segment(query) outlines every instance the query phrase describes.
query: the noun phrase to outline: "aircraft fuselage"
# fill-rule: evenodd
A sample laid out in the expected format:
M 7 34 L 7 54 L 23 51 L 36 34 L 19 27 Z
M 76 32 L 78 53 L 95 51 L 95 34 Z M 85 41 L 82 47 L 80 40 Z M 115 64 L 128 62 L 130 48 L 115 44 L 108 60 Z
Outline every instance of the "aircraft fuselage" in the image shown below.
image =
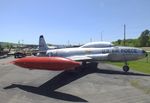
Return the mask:
M 135 60 L 145 57 L 146 53 L 142 49 L 131 47 L 123 47 L 115 46 L 117 47 L 101 48 L 70 48 L 60 49 L 48 50 L 47 52 L 47 56 L 55 56 L 69 58 L 72 56 L 84 56 L 92 58 L 92 61 L 123 61 L 127 60 L 125 61 Z M 88 61 L 87 59 L 86 61 Z

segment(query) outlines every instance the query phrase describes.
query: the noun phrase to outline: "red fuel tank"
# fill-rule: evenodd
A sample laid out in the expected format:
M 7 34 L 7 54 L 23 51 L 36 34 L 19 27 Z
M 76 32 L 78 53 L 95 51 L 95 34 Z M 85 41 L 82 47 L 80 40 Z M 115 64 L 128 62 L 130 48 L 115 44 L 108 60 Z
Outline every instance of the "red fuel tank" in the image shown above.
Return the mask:
M 47 70 L 52 70 L 57 71 L 62 70 L 66 70 L 74 68 L 81 65 L 80 64 L 79 62 L 76 62 L 72 60 L 66 58 L 58 57 L 24 57 L 26 58 L 21 58 L 14 61 L 12 61 L 12 63 L 18 66 L 25 68 L 32 69 Z

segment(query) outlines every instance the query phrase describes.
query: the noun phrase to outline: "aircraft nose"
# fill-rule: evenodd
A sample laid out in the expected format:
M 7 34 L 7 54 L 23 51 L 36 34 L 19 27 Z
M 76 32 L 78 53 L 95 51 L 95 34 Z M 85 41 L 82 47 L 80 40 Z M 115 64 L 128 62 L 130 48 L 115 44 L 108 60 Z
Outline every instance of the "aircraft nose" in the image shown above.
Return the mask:
M 148 53 L 146 51 L 142 50 L 142 52 L 145 56 L 146 58 L 148 55 Z

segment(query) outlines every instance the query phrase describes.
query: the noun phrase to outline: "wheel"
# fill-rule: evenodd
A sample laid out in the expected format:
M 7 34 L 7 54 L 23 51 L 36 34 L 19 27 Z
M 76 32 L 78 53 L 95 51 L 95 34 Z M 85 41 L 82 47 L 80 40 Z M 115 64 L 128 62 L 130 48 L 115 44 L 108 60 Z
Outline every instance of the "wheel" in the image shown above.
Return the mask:
M 123 70 L 124 72 L 128 72 L 129 70 L 129 66 L 125 65 L 124 67 L 123 65 Z

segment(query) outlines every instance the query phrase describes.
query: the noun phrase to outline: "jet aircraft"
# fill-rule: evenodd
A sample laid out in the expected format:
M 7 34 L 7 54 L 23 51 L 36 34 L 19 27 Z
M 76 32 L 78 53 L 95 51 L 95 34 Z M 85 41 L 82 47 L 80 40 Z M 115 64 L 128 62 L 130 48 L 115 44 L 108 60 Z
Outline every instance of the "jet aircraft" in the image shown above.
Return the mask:
M 43 36 L 41 35 L 39 40 L 43 40 L 39 42 L 39 48 L 44 54 L 41 56 L 48 56 L 44 58 L 37 58 L 39 57 L 33 58 L 29 58 L 25 59 L 17 60 L 13 62 L 14 64 L 19 66 L 32 69 L 37 69 L 35 68 L 41 69 L 47 68 L 47 66 L 52 66 L 53 63 L 57 65 L 63 65 L 63 63 L 69 67 L 77 67 L 80 65 L 76 62 L 82 62 L 83 67 L 84 66 L 88 63 L 86 62 L 95 62 L 97 63 L 103 61 L 110 61 L 114 62 L 118 61 L 121 62 L 125 62 L 125 64 L 123 67 L 123 71 L 127 72 L 129 71 L 129 67 L 127 61 L 130 61 L 140 59 L 145 57 L 149 54 L 143 50 L 138 48 L 132 47 L 115 46 L 112 44 L 108 42 L 94 42 L 88 43 L 82 46 L 75 48 L 65 48 L 48 50 L 46 43 Z M 49 67 L 50 68 L 47 70 L 55 70 Z M 62 69 L 57 69 L 60 70 L 67 70 L 64 68 Z M 39 64 L 39 68 L 35 66 Z M 46 68 L 45 67 L 45 65 L 47 65 Z M 34 66 L 32 65 L 33 63 L 34 65 Z M 58 67 L 60 66 L 55 66 Z M 38 63 L 37 61 L 38 59 Z M 43 44 L 40 44 L 41 43 Z M 63 58 L 65 59 L 62 59 Z M 39 62 L 40 61 L 42 62 Z M 68 71 L 68 68 L 67 69 Z
M 46 56 L 51 57 L 61 57 L 70 59 L 74 61 L 77 61 L 82 62 L 83 65 L 86 65 L 87 62 L 95 62 L 106 61 L 118 62 L 123 62 L 126 64 L 123 67 L 123 71 L 127 72 L 129 71 L 129 67 L 127 62 L 130 61 L 137 60 L 146 57 L 148 54 L 143 49 L 132 47 L 119 46 L 115 46 L 111 43 L 107 42 L 92 42 L 76 48 L 65 48 L 57 49 L 47 50 L 46 52 Z M 43 47 L 46 47 L 46 43 L 44 43 Z M 42 37 L 44 41 L 45 41 L 43 36 L 40 36 L 40 38 Z

